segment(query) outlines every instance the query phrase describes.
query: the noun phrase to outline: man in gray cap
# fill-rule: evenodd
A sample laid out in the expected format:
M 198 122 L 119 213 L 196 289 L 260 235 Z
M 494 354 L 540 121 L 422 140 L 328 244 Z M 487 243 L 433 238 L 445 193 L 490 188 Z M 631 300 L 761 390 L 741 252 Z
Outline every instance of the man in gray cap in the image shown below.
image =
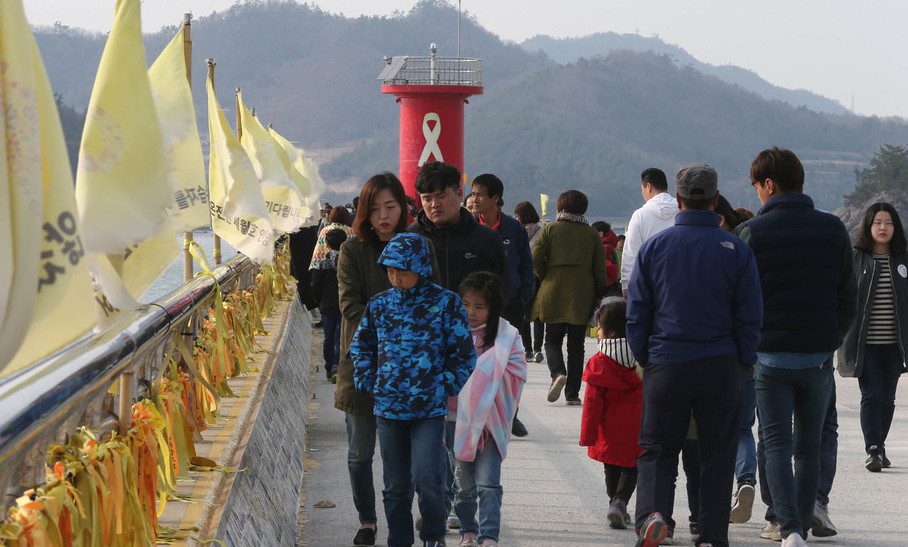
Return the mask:
M 746 368 L 755 364 L 763 311 L 760 283 L 752 250 L 736 236 L 720 229 L 720 218 L 714 212 L 718 197 L 716 170 L 704 163 L 683 166 L 676 175 L 676 197 L 680 211 L 673 226 L 650 238 L 640 249 L 628 287 L 627 338 L 634 356 L 644 370 L 643 383 L 644 405 L 640 436 L 636 517 L 638 546 L 651 547 L 661 544 L 675 525 L 672 515 L 678 455 L 686 436 L 691 414 L 697 424 L 701 472 L 698 545 L 728 546 L 729 494 L 732 487 L 738 434 L 740 400 Z

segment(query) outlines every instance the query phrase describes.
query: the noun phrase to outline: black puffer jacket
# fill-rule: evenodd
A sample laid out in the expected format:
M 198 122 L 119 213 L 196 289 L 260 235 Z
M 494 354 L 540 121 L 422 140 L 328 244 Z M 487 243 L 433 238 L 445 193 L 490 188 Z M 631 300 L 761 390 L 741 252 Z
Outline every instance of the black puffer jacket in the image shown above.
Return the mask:
M 420 212 L 417 219 L 408 231 L 421 234 L 433 243 L 439 267 L 441 285 L 450 290 L 457 291 L 459 285 L 464 278 L 471 273 L 479 271 L 487 271 L 500 275 L 507 295 L 507 263 L 503 244 L 498 234 L 492 230 L 479 224 L 465 209 L 460 208 L 460 221 L 450 226 L 436 227 L 427 217 L 424 211 Z
M 837 370 L 842 377 L 860 377 L 863 371 L 867 332 L 873 300 L 881 269 L 871 254 L 855 248 L 853 257 L 855 272 L 858 282 L 858 313 L 846 335 L 843 343 L 837 355 Z M 908 258 L 904 255 L 892 255 L 890 259 L 890 270 L 892 279 L 897 325 L 897 331 L 903 364 L 903 373 L 905 369 L 905 346 L 908 341 Z

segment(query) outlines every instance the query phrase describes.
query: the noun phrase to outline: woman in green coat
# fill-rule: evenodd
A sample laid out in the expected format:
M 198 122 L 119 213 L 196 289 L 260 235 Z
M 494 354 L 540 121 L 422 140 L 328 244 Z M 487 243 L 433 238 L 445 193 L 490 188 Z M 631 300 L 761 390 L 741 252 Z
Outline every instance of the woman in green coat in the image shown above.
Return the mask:
M 338 365 L 335 398 L 335 407 L 345 412 L 348 444 L 348 467 L 354 503 L 359 515 L 360 527 L 353 541 L 354 545 L 374 545 L 376 533 L 376 506 L 372 467 L 376 435 L 376 425 L 371 395 L 354 390 L 352 362 L 348 354 L 350 345 L 367 303 L 373 296 L 390 288 L 386 272 L 378 266 L 377 260 L 388 241 L 396 234 L 407 229 L 406 197 L 402 184 L 394 174 L 385 172 L 374 176 L 367 180 L 362 189 L 353 228 L 356 237 L 345 242 L 341 247 L 338 265 L 339 304 L 342 316 L 341 335 L 341 357 Z
M 584 339 L 589 318 L 606 291 L 606 271 L 604 250 L 597 231 L 588 225 L 584 216 L 588 206 L 587 196 L 578 190 L 570 190 L 558 196 L 556 222 L 546 225 L 532 251 L 535 274 L 541 280 L 532 315 L 545 323 L 545 353 L 552 380 L 547 401 L 556 402 L 564 388 L 567 405 L 581 405 L 579 395 L 584 359 Z M 567 367 L 565 363 L 562 346 L 567 336 Z

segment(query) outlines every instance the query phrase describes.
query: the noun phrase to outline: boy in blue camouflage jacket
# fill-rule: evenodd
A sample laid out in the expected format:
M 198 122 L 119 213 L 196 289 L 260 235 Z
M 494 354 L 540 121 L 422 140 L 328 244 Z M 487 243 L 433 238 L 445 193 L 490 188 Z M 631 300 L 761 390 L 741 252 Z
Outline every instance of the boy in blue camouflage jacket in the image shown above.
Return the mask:
M 384 469 L 384 506 L 389 529 L 388 546 L 412 545 L 414 540 L 411 508 L 414 489 L 419 496 L 418 504 L 422 519 L 420 537 L 426 545 L 442 545 L 446 531 L 445 490 L 444 418 L 447 412 L 447 398 L 457 395 L 475 367 L 476 356 L 466 312 L 458 295 L 432 282 L 432 269 L 428 241 L 418 234 L 402 233 L 392 238 L 377 261 L 386 268 L 392 288 L 375 296 L 367 306 L 350 348 L 354 369 L 354 384 L 357 390 L 372 394 Z

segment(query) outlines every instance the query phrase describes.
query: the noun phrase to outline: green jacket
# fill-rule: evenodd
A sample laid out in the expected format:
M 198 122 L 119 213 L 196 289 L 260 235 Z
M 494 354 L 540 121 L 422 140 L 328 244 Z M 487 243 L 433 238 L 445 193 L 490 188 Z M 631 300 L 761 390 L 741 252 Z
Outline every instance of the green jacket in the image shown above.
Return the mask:
M 339 305 L 342 318 L 340 344 L 340 357 L 336 375 L 335 408 L 357 415 L 371 415 L 373 411 L 372 395 L 356 391 L 353 384 L 353 365 L 349 355 L 349 350 L 353 337 L 363 315 L 367 303 L 374 296 L 390 288 L 390 284 L 386 272 L 376 263 L 382 251 L 373 244 L 363 243 L 354 237 L 349 239 L 342 244 L 338 260 L 338 271 Z M 437 281 L 438 266 L 433 247 L 429 241 L 433 269 Z
M 566 323 L 574 325 L 586 325 L 606 290 L 606 265 L 604 249 L 596 230 L 586 224 L 562 220 L 545 226 L 532 252 L 535 273 L 541 282 L 534 305 L 533 316 L 547 323 Z

